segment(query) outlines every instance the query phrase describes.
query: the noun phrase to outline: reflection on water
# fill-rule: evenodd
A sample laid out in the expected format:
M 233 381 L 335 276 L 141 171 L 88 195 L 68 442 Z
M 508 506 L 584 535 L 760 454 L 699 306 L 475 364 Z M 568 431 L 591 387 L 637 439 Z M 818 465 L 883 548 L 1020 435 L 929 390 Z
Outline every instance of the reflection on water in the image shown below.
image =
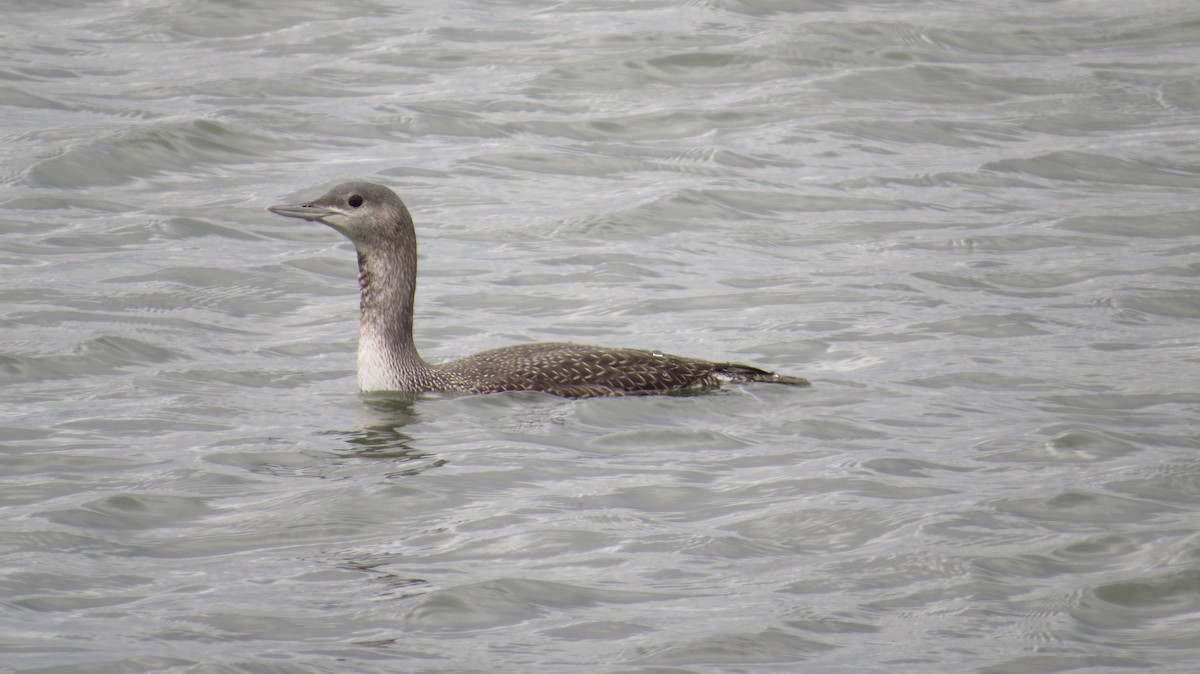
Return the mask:
M 428 452 L 413 448 L 414 438 L 400 429 L 421 420 L 415 406 L 423 398 L 420 394 L 393 392 L 374 392 L 369 394 L 362 394 L 362 415 L 364 424 L 361 428 L 350 431 L 325 431 L 320 434 L 338 438 L 348 446 L 347 450 L 336 451 L 337 455 L 346 458 L 386 460 L 387 468 L 381 467 L 385 474 L 392 477 L 416 475 L 424 471 L 445 465 L 447 461 Z

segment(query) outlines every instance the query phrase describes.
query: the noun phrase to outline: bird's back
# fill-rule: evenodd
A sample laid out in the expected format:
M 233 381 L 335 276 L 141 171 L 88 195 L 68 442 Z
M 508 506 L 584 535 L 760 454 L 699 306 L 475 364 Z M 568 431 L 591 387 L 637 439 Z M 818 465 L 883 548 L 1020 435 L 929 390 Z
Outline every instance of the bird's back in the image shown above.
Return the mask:
M 575 398 L 587 397 L 658 394 L 708 388 L 724 382 L 772 382 L 799 385 L 807 384 L 807 380 L 780 376 L 757 368 L 729 363 L 715 363 L 639 349 L 613 349 L 567 343 L 537 343 L 494 349 L 436 366 L 443 389 L 448 391 L 476 393 L 531 390 Z

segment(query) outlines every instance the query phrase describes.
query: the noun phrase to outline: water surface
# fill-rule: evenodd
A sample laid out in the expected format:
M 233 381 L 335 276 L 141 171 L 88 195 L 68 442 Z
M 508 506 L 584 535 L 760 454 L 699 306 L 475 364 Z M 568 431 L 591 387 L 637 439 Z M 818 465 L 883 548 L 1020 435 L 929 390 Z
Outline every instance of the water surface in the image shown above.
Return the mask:
M 0 672 L 932 672 L 1194 671 L 1200 600 L 1200 388 L 1200 10 L 1191 2 L 734 2 L 274 3 L 149 1 L 130 3 L 10 3 L 1 9 L 0 280 Z M 353 375 L 357 312 L 353 248 L 327 228 L 268 215 L 265 205 L 309 198 L 350 177 L 394 186 L 413 209 L 422 246 L 417 341 L 431 361 L 528 340 L 571 340 L 741 361 L 812 378 L 815 387 L 745 386 L 706 396 L 569 401 L 531 393 L 459 398 L 358 396 Z

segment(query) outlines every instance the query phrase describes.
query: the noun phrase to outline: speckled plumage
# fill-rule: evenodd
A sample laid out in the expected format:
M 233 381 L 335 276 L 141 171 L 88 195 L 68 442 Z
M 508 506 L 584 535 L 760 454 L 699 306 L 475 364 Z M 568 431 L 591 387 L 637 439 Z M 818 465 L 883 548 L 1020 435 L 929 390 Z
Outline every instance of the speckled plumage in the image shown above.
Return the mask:
M 322 222 L 351 239 L 358 253 L 361 314 L 357 372 L 361 390 L 430 391 L 473 394 L 506 391 L 540 391 L 569 398 L 662 394 L 714 387 L 726 382 L 741 383 L 762 382 L 807 386 L 805 379 L 780 375 L 741 364 L 717 363 L 636 349 L 615 349 L 568 343 L 523 344 L 495 349 L 438 365 L 427 364 L 417 352 L 412 331 L 417 259 L 415 233 L 408 210 L 396 194 L 384 186 L 368 183 L 345 183 L 308 204 L 269 207 L 275 214 Z

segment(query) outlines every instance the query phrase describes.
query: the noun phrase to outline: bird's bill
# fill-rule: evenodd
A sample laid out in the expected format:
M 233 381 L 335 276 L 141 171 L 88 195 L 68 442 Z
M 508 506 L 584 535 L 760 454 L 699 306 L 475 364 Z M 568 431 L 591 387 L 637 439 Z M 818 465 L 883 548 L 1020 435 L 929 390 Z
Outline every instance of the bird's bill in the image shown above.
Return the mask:
M 268 207 L 267 210 L 278 215 L 289 217 L 298 218 L 311 221 L 319 221 L 326 217 L 340 214 L 342 212 L 316 206 L 312 204 L 297 204 L 293 205 L 273 205 Z

